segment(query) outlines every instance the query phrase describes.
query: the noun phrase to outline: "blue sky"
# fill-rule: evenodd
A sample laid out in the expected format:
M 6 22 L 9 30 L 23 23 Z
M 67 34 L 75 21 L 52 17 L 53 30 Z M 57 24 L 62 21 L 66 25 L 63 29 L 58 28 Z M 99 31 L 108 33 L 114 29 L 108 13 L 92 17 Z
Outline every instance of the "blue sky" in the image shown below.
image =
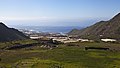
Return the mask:
M 0 21 L 1 21 L 8 25 L 30 25 L 35 26 L 33 25 L 46 26 L 87 26 L 92 24 L 98 21 L 103 20 L 107 20 L 111 18 L 115 15 L 120 12 L 120 0 L 0 0 Z

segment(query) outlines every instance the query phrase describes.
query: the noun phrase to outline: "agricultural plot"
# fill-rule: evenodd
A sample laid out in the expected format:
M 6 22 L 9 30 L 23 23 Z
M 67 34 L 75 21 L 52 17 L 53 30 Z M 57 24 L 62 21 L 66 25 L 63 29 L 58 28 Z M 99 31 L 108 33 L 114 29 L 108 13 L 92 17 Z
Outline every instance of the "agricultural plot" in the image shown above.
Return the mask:
M 1 59 L 0 63 L 0 67 L 7 68 L 119 68 L 120 66 L 120 54 L 119 47 L 120 49 L 120 44 L 108 43 L 70 43 L 73 45 L 80 45 L 78 46 L 67 46 L 67 44 L 60 44 L 58 48 L 50 49 L 43 49 L 39 47 L 31 47 L 33 48 L 32 50 L 28 48 L 26 51 L 26 49 L 12 50 L 6 50 L 0 51 L 0 59 Z M 89 49 L 91 50 L 85 50 L 85 47 L 97 47 L 97 48 L 101 47 L 105 48 L 104 47 L 110 48 L 112 50 L 99 50 L 93 49 L 95 50 Z

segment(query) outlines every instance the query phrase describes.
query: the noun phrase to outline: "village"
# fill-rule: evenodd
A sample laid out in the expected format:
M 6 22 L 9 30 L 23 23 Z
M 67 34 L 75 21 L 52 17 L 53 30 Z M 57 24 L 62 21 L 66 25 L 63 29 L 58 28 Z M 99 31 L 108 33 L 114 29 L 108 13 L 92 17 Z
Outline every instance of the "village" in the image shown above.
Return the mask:
M 67 35 L 68 34 L 54 33 L 45 32 L 47 33 L 43 32 L 37 32 L 29 31 L 25 31 L 23 32 L 22 30 L 23 33 L 30 37 L 30 39 L 37 40 L 38 40 L 42 39 L 40 40 L 44 39 L 51 40 L 51 38 L 53 42 L 57 41 L 62 43 L 66 43 L 79 42 L 95 42 L 95 40 L 85 38 L 81 38 L 77 36 Z M 117 42 L 117 40 L 116 39 L 106 38 L 101 38 L 100 41 L 103 42 Z
M 14 46 L 18 46 L 16 47 L 13 46 L 8 48 L 8 49 L 12 49 L 21 48 L 35 46 L 38 44 L 42 45 L 39 47 L 43 48 L 47 49 L 45 48 L 49 49 L 58 48 L 59 46 L 59 44 L 63 44 L 67 46 L 78 46 L 78 48 L 81 44 L 82 43 L 100 43 L 98 42 L 102 43 L 100 42 L 107 43 L 115 43 L 118 41 L 116 39 L 106 38 L 101 38 L 99 42 L 95 40 L 92 39 L 82 38 L 74 35 L 74 36 L 66 34 L 60 33 L 54 33 L 44 32 L 40 32 L 25 30 L 20 31 L 22 32 L 31 39 L 34 40 L 38 41 L 38 43 L 29 44 L 25 45 L 18 45 L 20 44 Z M 92 49 L 101 49 L 99 50 L 103 49 L 104 51 L 104 48 L 89 47 L 85 47 L 85 50 Z M 80 43 L 80 45 L 76 44 L 72 44 L 75 43 Z M 105 49 L 106 51 L 106 48 Z

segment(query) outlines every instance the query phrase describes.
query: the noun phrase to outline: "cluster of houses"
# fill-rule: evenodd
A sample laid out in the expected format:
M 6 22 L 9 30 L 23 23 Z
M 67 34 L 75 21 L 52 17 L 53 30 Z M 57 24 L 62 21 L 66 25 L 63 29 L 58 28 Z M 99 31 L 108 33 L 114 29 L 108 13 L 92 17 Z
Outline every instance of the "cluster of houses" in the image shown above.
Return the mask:
M 48 38 L 46 39 L 51 39 L 54 41 L 52 42 L 58 41 L 64 43 L 78 42 L 93 42 L 96 40 L 84 39 L 79 38 L 76 36 L 72 37 L 74 36 L 69 36 L 64 34 L 56 33 L 50 33 L 38 32 L 26 30 L 19 30 L 24 33 L 32 39 L 37 39 L 35 40 L 39 39 Z M 99 39 L 103 42 L 115 42 L 118 40 L 114 39 L 106 38 L 104 39 L 105 38 L 101 39 Z M 102 36 L 101 34 L 100 36 Z
M 66 35 L 62 35 L 48 36 L 43 36 L 33 35 L 29 37 L 32 39 L 38 39 L 45 38 L 52 39 L 54 41 L 52 42 L 58 41 L 64 43 L 78 42 L 94 42 L 94 40 L 85 39 L 77 38 L 73 38 Z M 114 39 L 109 39 L 105 38 L 107 39 L 100 39 L 101 41 L 106 42 L 116 42 L 118 40 Z
M 24 29 L 22 30 L 23 29 L 19 30 L 28 36 L 32 39 L 37 39 L 35 40 L 39 39 L 48 38 L 46 39 L 51 39 L 54 41 L 52 42 L 57 41 L 64 43 L 78 42 L 94 42 L 95 40 L 86 39 L 80 38 L 79 38 L 76 36 L 72 37 L 74 36 L 70 36 L 63 34 L 59 33 L 55 33 L 41 32 L 37 32 L 33 30 L 26 30 Z M 103 42 L 116 42 L 117 40 L 116 39 L 104 38 L 103 39 L 99 39 Z M 101 35 L 99 36 L 104 36 L 102 35 Z
M 41 36 L 35 35 L 31 35 L 30 38 L 33 39 L 44 39 L 42 38 L 52 39 L 54 43 L 55 42 L 58 41 L 63 43 L 67 43 L 78 42 L 94 42 L 94 40 L 84 39 L 76 38 L 72 38 L 66 35 L 60 35 L 48 36 Z
M 48 38 L 46 39 L 51 39 L 54 41 L 52 42 L 58 41 L 64 43 L 78 42 L 94 42 L 94 40 L 87 39 L 79 38 L 76 36 L 72 37 L 74 36 L 69 36 L 64 34 L 56 33 L 41 33 L 43 32 L 39 33 L 34 31 L 23 30 L 25 31 L 21 30 L 23 31 L 20 31 L 24 33 L 32 39 L 37 39 L 35 40 L 39 39 Z M 111 39 L 108 38 L 104 39 L 100 39 L 101 41 L 106 42 L 114 42 L 118 41 L 115 39 Z
M 59 41 L 63 43 L 67 43 L 78 42 L 92 42 L 92 40 L 86 39 L 78 39 L 66 37 L 62 38 L 57 37 L 59 38 L 53 38 L 53 41 Z

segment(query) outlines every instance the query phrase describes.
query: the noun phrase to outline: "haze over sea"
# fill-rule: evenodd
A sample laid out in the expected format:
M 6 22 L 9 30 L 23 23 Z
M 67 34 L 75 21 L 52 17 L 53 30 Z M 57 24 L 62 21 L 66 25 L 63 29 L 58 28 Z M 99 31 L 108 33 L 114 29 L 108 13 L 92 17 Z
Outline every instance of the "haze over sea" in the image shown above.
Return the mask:
M 19 29 L 25 29 L 34 31 L 43 32 L 57 33 L 66 33 L 72 30 L 73 29 L 81 29 L 83 27 L 75 26 L 13 26 L 14 28 Z

